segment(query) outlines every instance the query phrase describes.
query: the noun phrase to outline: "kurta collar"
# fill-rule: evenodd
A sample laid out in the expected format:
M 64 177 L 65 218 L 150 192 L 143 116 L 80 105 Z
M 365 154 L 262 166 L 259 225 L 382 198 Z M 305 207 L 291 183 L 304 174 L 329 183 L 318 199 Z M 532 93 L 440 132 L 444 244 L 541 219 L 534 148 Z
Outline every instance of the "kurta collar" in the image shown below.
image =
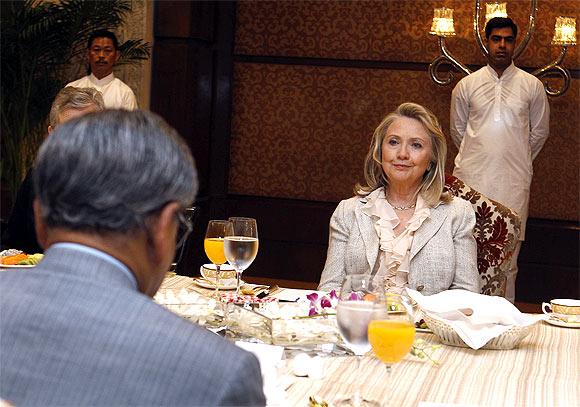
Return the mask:
M 514 64 L 513 59 L 511 63 L 504 71 L 501 77 L 498 77 L 497 73 L 489 64 L 485 66 L 489 75 L 496 81 L 500 81 L 505 80 L 509 78 L 515 73 L 517 69 Z
M 109 75 L 102 78 L 103 79 L 98 79 L 92 72 L 89 76 L 89 80 L 94 84 L 97 86 L 104 86 L 108 84 L 114 80 L 115 78 L 114 73 L 109 74 Z

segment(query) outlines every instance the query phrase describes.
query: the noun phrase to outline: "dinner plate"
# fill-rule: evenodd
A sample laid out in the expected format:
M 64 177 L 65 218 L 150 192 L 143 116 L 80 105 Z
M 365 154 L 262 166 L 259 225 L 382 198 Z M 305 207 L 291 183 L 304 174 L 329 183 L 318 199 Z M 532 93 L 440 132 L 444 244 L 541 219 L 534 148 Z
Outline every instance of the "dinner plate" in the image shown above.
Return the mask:
M 35 265 L 8 265 L 0 264 L 0 269 L 9 269 L 16 268 L 14 269 L 27 268 L 33 268 L 37 266 Z
M 237 288 L 236 280 L 227 280 L 221 281 L 220 285 L 218 286 L 219 290 L 233 290 Z M 215 283 L 209 281 L 202 278 L 194 278 L 194 283 L 199 286 L 203 288 L 211 289 L 215 289 Z M 241 280 L 240 280 L 240 286 L 245 283 Z
M 562 327 L 573 328 L 580 328 L 580 322 L 567 322 L 556 319 L 548 318 L 550 319 L 545 319 L 545 322 L 549 323 L 549 324 Z

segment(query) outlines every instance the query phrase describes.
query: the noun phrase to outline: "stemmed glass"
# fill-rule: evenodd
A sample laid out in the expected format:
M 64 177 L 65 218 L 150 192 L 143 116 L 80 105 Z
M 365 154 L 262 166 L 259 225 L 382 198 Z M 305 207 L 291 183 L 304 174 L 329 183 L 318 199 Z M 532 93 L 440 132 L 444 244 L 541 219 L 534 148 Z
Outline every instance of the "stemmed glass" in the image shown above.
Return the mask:
M 230 217 L 229 220 L 233 227 L 233 233 L 225 238 L 224 251 L 229 264 L 236 270 L 237 283 L 236 288 L 236 293 L 240 294 L 240 279 L 244 270 L 247 269 L 254 260 L 257 254 L 259 245 L 256 219 L 251 218 L 241 217 Z
M 226 261 L 226 257 L 224 251 L 224 238 L 233 234 L 233 230 L 232 223 L 227 220 L 210 220 L 207 227 L 204 242 L 204 249 L 207 256 L 212 263 L 216 266 L 215 285 L 215 298 L 219 297 L 220 272 L 220 268 Z
M 338 328 L 341 335 L 347 346 L 354 352 L 356 359 L 356 365 L 357 374 L 363 357 L 371 348 L 368 337 L 368 326 L 372 319 L 374 314 L 379 310 L 384 299 L 384 287 L 370 275 L 357 274 L 355 275 L 347 275 L 342 284 L 339 296 L 339 301 L 336 308 Z M 378 402 L 362 397 L 357 385 L 356 390 L 350 398 L 339 400 L 337 405 L 366 406 L 381 406 Z
M 392 365 L 400 361 L 410 351 L 414 341 L 415 335 L 415 328 L 412 308 L 407 298 L 399 295 L 387 294 L 386 301 L 381 306 L 380 310 L 374 313 L 373 317 L 368 326 L 368 337 L 373 351 L 378 358 L 386 364 L 388 374 L 390 374 Z

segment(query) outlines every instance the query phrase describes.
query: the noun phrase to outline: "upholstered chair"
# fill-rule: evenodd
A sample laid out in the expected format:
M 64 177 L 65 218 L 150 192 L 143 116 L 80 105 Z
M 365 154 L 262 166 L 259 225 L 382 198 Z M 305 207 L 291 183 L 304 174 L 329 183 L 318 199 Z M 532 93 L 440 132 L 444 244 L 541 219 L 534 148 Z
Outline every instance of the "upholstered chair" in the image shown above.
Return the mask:
M 445 180 L 445 187 L 448 192 L 471 203 L 476 216 L 476 224 L 474 228 L 474 234 L 477 244 L 477 264 L 480 277 L 482 281 L 482 294 L 490 295 L 505 296 L 506 284 L 506 274 L 510 267 L 513 252 L 519 236 L 521 223 L 519 216 L 509 208 L 496 201 L 490 199 L 472 188 L 456 177 L 448 174 Z

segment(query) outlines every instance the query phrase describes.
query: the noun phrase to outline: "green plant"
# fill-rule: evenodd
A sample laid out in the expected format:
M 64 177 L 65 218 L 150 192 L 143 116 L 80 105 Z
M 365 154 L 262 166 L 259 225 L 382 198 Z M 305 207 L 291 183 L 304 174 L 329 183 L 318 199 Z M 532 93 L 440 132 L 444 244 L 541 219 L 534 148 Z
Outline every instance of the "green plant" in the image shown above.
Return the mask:
M 78 78 L 78 70 L 71 71 L 71 66 L 77 66 L 86 53 L 86 42 L 91 32 L 97 29 L 108 29 L 113 31 L 120 26 L 131 9 L 131 0 L 85 1 L 79 0 L 44 1 L 33 0 L 19 1 L 0 1 L 0 20 L 1 77 L 0 84 L 0 118 L 2 135 L 0 176 L 8 191 L 13 197 L 26 170 L 29 166 L 46 131 L 46 119 L 56 93 L 68 82 Z M 150 57 L 150 46 L 141 39 L 133 39 L 120 45 L 121 56 L 118 64 L 134 64 Z

